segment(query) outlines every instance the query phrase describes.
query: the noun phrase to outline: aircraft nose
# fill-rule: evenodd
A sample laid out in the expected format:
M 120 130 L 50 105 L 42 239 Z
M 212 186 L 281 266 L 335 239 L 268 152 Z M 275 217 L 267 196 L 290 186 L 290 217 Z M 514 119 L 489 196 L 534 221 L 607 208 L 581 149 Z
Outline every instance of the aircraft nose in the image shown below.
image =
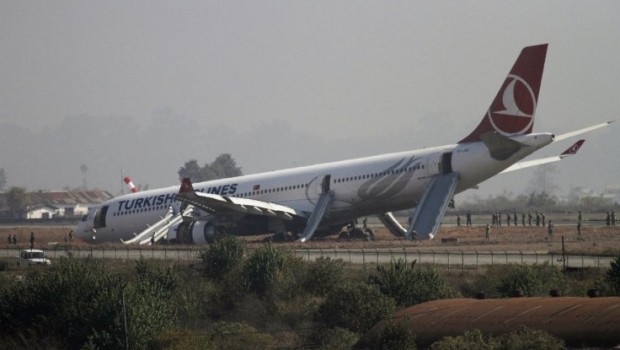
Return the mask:
M 92 226 L 88 220 L 88 216 L 84 216 L 77 224 L 74 231 L 77 237 L 82 238 L 88 237 L 92 229 Z

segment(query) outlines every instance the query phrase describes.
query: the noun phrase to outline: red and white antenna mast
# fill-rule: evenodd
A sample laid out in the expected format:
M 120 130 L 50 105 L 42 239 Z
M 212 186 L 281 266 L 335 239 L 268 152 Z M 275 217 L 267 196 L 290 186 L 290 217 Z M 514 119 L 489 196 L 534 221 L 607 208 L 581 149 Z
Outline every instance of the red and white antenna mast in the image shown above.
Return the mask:
M 138 192 L 138 190 L 134 184 L 129 176 L 125 176 L 123 180 L 127 185 L 132 193 L 134 193 Z

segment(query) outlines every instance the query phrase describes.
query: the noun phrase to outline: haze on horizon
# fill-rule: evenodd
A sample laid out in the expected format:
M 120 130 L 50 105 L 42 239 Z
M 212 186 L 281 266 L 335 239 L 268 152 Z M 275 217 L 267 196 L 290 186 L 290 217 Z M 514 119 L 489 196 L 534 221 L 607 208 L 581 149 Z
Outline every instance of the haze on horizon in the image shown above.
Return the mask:
M 153 188 L 178 184 L 177 170 L 187 161 L 195 158 L 202 165 L 222 153 L 230 153 L 246 174 L 457 142 L 478 124 L 521 49 L 531 44 L 550 43 L 533 131 L 564 132 L 619 118 L 620 44 L 619 3 L 611 0 L 592 3 L 576 1 L 439 2 L 427 1 L 314 1 L 310 2 L 250 1 L 138 1 L 94 2 L 0 1 L 0 166 L 7 174 L 7 186 L 52 190 L 86 185 L 118 194 L 125 189 L 121 175 L 131 175 L 135 182 Z M 620 186 L 619 123 L 584 136 L 587 141 L 577 156 L 557 164 L 553 179 L 563 195 L 574 185 L 601 191 L 607 186 Z M 496 177 L 458 196 L 521 193 L 527 188 L 535 170 L 526 170 Z M 560 154 L 576 138 L 550 146 L 533 156 L 538 157 Z M 85 177 L 80 170 L 81 164 L 89 167 Z

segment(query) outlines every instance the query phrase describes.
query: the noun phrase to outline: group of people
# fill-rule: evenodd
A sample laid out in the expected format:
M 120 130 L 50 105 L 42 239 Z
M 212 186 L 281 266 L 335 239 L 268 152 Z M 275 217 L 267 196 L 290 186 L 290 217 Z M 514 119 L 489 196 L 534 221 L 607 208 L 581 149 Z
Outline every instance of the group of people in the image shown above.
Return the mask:
M 8 243 L 11 244 L 16 245 L 17 243 L 17 238 L 15 234 L 9 234 L 8 237 Z
M 526 213 L 522 211 L 520 217 L 522 226 L 532 226 L 534 225 L 538 227 L 542 226 L 547 228 L 547 234 L 550 238 L 553 234 L 554 225 L 551 220 L 547 221 L 545 214 L 541 212 L 536 212 L 533 214 L 530 212 Z M 492 226 L 502 226 L 502 218 L 505 217 L 505 224 L 508 226 L 512 225 L 517 226 L 519 225 L 519 218 L 516 212 L 503 214 L 496 210 L 492 215 L 490 224 L 486 224 L 485 233 L 487 240 Z M 616 226 L 616 220 L 615 211 L 608 211 L 605 220 L 606 226 Z M 577 220 L 577 231 L 578 235 L 581 235 L 581 231 L 583 218 L 581 210 L 580 212 L 579 210 Z M 467 210 L 467 226 L 471 226 L 471 212 Z M 461 226 L 460 214 L 457 214 L 457 226 Z
M 615 211 L 611 211 L 611 214 L 608 210 L 606 218 L 606 226 L 616 226 L 616 222 Z
M 527 218 L 527 225 L 532 227 L 533 223 L 537 226 L 547 226 L 545 213 L 537 212 L 534 215 L 530 212 L 526 213 L 521 211 L 521 225 L 526 227 L 526 216 Z M 505 215 L 505 222 L 507 226 L 512 226 L 510 225 L 519 226 L 518 216 L 516 212 L 511 213 L 513 214 L 507 213 Z M 498 211 L 492 212 L 491 226 L 502 226 L 503 220 L 504 215 Z M 466 217 L 467 220 L 466 223 L 467 226 L 472 226 L 471 216 L 471 212 L 467 210 Z M 461 226 L 461 219 L 459 214 L 457 214 L 457 226 Z
M 9 234 L 7 240 L 9 244 L 16 245 L 17 243 L 17 238 L 16 234 Z M 30 249 L 32 249 L 34 248 L 35 238 L 34 232 L 31 232 L 30 235 Z

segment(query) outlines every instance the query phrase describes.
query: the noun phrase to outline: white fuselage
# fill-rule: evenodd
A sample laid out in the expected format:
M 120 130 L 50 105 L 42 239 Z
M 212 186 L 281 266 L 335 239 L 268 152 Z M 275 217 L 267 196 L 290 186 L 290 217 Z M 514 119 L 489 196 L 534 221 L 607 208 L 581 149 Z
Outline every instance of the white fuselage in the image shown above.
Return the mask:
M 334 198 L 329 207 L 329 214 L 321 223 L 322 227 L 342 225 L 362 216 L 414 208 L 426 189 L 432 177 L 442 173 L 455 172 L 460 175 L 456 193 L 473 187 L 498 173 L 537 150 L 552 142 L 553 134 L 543 133 L 516 136 L 512 138 L 526 146 L 505 160 L 500 161 L 492 158 L 484 142 L 464 143 L 322 164 L 203 182 L 194 184 L 194 190 L 232 197 L 249 198 L 282 205 L 292 208 L 301 213 L 311 213 L 326 183 L 334 194 Z M 96 229 L 96 241 L 127 239 L 160 219 L 175 203 L 175 196 L 179 190 L 179 186 L 168 187 L 119 196 L 89 210 L 88 215 L 77 225 L 76 234 L 82 238 L 91 239 Z M 303 223 L 296 223 L 302 227 L 286 227 L 292 230 L 303 230 Z M 245 220 L 242 216 L 235 220 Z M 258 232 L 246 232 L 253 235 Z

